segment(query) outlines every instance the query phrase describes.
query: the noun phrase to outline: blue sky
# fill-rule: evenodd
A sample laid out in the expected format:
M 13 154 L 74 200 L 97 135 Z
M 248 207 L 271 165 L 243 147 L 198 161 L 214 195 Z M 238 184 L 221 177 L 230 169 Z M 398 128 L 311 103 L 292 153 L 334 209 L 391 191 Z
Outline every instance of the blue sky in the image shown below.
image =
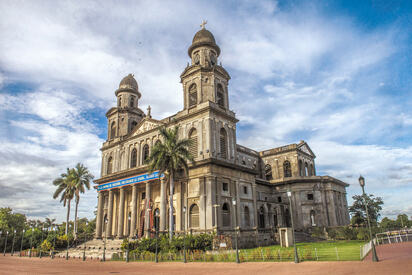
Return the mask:
M 412 56 L 411 1 L 77 1 L 0 1 L 0 168 L 0 207 L 8 206 L 34 217 L 55 217 L 64 220 L 65 209 L 50 197 L 53 191 L 52 180 L 65 170 L 79 162 L 86 164 L 98 179 L 100 171 L 100 147 L 106 136 L 107 128 L 104 114 L 115 102 L 114 92 L 122 78 L 129 73 L 134 73 L 142 95 L 139 104 L 144 111 L 150 103 L 154 118 L 162 118 L 183 109 L 182 91 L 179 76 L 188 62 L 187 49 L 202 20 L 209 20 L 206 28 L 212 31 L 221 49 L 220 61 L 232 77 L 230 84 L 230 106 L 239 119 L 237 135 L 239 144 L 260 150 L 306 140 L 316 154 L 317 174 L 333 176 L 349 183 L 348 200 L 360 191 L 357 180 L 361 173 L 366 179 L 367 191 L 385 199 L 383 215 L 412 214 L 412 101 L 411 64 Z M 80 216 L 91 217 L 97 201 L 95 191 L 90 191 L 81 199 Z

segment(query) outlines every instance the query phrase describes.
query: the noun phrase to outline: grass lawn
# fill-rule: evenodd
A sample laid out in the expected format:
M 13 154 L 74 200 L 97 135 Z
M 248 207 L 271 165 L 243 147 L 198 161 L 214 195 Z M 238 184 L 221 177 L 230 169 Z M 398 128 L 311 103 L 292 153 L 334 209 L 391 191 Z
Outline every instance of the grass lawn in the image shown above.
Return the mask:
M 298 243 L 297 246 L 299 258 L 306 261 L 318 261 L 355 260 L 360 260 L 360 248 L 366 243 L 363 241 L 323 241 L 325 242 L 302 243 Z M 283 248 L 278 245 L 265 247 L 241 250 L 241 258 L 246 261 L 277 261 L 290 261 L 294 259 L 294 254 L 293 247 Z

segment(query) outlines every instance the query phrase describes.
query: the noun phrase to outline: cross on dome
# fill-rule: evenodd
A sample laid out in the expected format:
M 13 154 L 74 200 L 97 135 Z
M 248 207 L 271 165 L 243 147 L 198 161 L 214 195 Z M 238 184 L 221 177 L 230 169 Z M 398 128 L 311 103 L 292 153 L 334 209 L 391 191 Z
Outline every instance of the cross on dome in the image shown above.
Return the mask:
M 205 29 L 205 25 L 207 24 L 207 20 L 203 20 L 201 24 L 200 25 L 202 29 Z

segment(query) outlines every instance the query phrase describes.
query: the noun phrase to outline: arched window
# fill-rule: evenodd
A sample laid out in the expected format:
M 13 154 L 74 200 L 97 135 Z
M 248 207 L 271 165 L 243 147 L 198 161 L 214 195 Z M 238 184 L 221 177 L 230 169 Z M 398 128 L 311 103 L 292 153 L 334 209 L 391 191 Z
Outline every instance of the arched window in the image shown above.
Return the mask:
M 308 168 L 309 172 L 309 175 L 311 176 L 315 175 L 313 173 L 313 168 L 312 164 L 309 164 L 309 170 Z
M 245 206 L 244 211 L 244 221 L 245 227 L 250 227 L 250 214 L 249 207 L 247 206 Z
M 119 96 L 118 99 L 118 107 L 121 107 L 121 96 Z
M 154 223 L 153 225 L 156 231 L 158 231 L 160 227 L 159 228 L 160 224 L 160 212 L 159 208 L 156 208 L 154 212 Z
M 222 225 L 225 227 L 229 227 L 231 223 L 230 210 L 228 203 L 224 203 L 222 207 Z
M 311 226 L 316 226 L 315 219 L 315 212 L 316 211 L 312 210 L 310 212 L 310 218 Z
M 199 226 L 199 208 L 196 204 L 192 204 L 190 208 L 189 215 L 189 220 L 191 229 L 192 228 L 198 228 Z
M 284 177 L 291 177 L 292 175 L 291 170 L 291 166 L 290 162 L 286 160 L 287 161 L 284 161 L 283 165 L 284 173 Z
M 197 102 L 197 88 L 196 84 L 192 84 L 189 88 L 189 107 L 191 107 L 196 106 Z
M 216 98 L 216 102 L 220 107 L 224 108 L 224 92 L 223 88 L 221 84 L 219 84 L 217 85 Z
M 143 237 L 144 233 L 144 229 L 145 217 L 145 211 L 143 210 L 141 210 L 140 215 L 139 232 L 138 236 L 141 237 Z
M 131 153 L 131 160 L 130 167 L 132 168 L 137 166 L 137 150 L 134 148 Z
M 113 170 L 113 158 L 111 157 L 109 157 L 107 164 L 107 174 L 111 174 Z
M 116 137 L 116 123 L 114 122 L 111 123 L 110 132 L 110 138 L 113 139 Z
M 190 153 L 194 158 L 198 156 L 198 143 L 197 130 L 194 128 L 193 127 L 190 131 L 189 135 L 189 139 L 191 142 L 191 143 L 189 147 L 189 151 Z
M 224 128 L 221 128 L 220 133 L 220 156 L 225 159 L 227 158 L 227 136 L 226 132 Z
M 142 157 L 142 164 L 146 164 L 149 158 L 149 148 L 148 144 L 145 144 L 143 148 Z
M 272 180 L 273 178 L 272 173 L 272 169 L 271 165 L 267 164 L 266 163 L 265 170 L 265 174 L 266 180 Z
M 264 208 L 262 205 L 259 210 L 259 228 L 265 228 L 265 223 L 264 212 Z
M 304 175 L 303 166 L 302 160 L 299 160 L 298 164 L 299 174 L 301 176 L 303 176 Z
M 134 104 L 135 98 L 136 97 L 132 96 L 131 95 L 129 103 L 129 107 L 134 107 Z
M 286 209 L 285 212 L 285 221 L 286 227 L 291 227 L 291 220 L 290 213 L 289 209 Z
M 308 165 L 309 164 L 305 163 L 305 176 L 310 176 L 309 172 Z
M 132 121 L 131 126 L 131 130 L 132 130 L 136 127 L 138 123 L 136 121 Z
M 273 215 L 273 223 L 274 227 L 278 227 L 278 218 L 276 210 L 275 211 Z

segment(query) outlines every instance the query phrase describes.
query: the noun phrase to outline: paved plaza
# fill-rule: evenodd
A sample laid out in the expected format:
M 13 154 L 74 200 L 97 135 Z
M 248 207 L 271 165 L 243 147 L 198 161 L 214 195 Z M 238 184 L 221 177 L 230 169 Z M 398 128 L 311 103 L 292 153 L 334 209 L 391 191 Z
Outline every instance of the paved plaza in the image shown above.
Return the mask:
M 157 264 L 150 262 L 139 263 L 111 262 L 100 262 L 96 260 L 89 260 L 85 262 L 75 259 L 66 260 L 57 258 L 53 260 L 46 258 L 22 258 L 14 256 L 0 256 L 0 274 L 147 274 L 194 274 L 198 275 L 203 274 L 234 274 L 238 275 L 243 274 L 350 274 L 389 274 L 393 275 L 398 274 L 412 274 L 412 243 L 401 243 L 389 245 L 379 246 L 377 250 L 381 262 L 373 263 L 369 256 L 362 262 L 353 261 L 341 262 L 304 262 L 299 264 L 289 263 L 272 263 L 268 262 L 246 263 L 239 264 L 233 263 L 174 263 L 166 262 Z

